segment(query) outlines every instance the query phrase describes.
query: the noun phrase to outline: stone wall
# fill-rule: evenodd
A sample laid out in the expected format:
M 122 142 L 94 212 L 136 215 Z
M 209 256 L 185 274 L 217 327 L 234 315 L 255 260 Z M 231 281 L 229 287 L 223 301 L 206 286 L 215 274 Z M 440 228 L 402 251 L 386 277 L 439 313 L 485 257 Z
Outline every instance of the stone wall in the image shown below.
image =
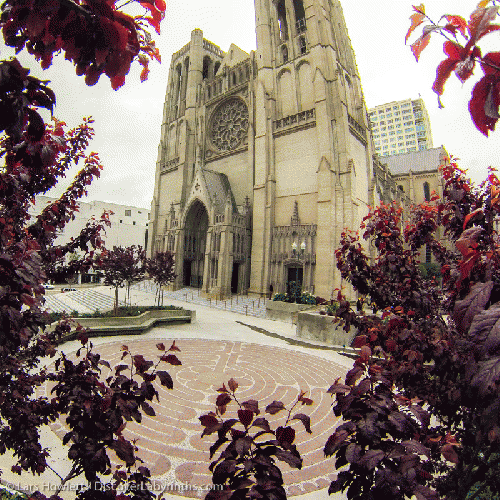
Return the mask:
M 355 336 L 355 329 L 351 327 L 350 331 L 346 332 L 331 320 L 335 319 L 332 316 L 322 315 L 316 312 L 299 312 L 297 324 L 297 337 L 312 340 L 322 341 L 332 345 L 345 346 L 350 346 Z

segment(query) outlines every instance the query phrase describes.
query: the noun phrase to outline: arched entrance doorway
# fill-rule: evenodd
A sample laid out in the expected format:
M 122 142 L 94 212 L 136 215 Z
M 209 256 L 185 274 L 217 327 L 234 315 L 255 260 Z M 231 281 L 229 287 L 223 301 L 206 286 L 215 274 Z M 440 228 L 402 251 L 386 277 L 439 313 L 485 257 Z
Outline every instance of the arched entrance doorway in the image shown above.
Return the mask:
M 208 224 L 208 213 L 202 202 L 196 201 L 190 208 L 185 220 L 184 237 L 183 276 L 183 285 L 201 288 L 203 284 L 203 277 L 205 256 Z

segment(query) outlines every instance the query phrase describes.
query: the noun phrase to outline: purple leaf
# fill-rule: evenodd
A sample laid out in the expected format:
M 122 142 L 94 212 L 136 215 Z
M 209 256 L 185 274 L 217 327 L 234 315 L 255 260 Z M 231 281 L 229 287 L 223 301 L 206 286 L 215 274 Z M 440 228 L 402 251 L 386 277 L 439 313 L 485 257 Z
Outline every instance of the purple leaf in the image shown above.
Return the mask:
M 452 316 L 459 330 L 463 333 L 467 332 L 476 314 L 483 310 L 490 297 L 493 286 L 493 281 L 489 281 L 485 283 L 476 283 L 471 289 L 468 295 L 462 300 L 456 302 Z
M 164 371 L 159 371 L 156 373 L 160 381 L 161 385 L 167 387 L 168 389 L 172 389 L 173 387 L 173 382 L 172 378 L 168 372 Z
M 271 414 L 273 415 L 286 408 L 285 407 L 284 404 L 280 401 L 275 401 L 274 401 L 266 407 L 266 412 Z
M 346 440 L 348 436 L 348 432 L 345 430 L 338 430 L 332 434 L 328 439 L 326 443 L 324 448 L 324 452 L 326 457 L 332 456 L 342 443 Z
M 481 396 L 487 395 L 490 389 L 494 390 L 497 386 L 498 382 L 500 379 L 500 357 L 495 357 L 478 363 L 478 369 L 471 381 L 472 388 L 477 390 Z
M 260 411 L 258 407 L 258 401 L 254 400 L 250 400 L 243 402 L 242 405 L 245 409 L 250 410 L 256 415 L 257 415 L 261 412 Z
M 300 420 L 303 424 L 305 428 L 305 429 L 308 433 L 312 433 L 310 426 L 310 417 L 307 415 L 300 413 L 299 414 L 295 414 L 292 420 Z
M 368 450 L 357 462 L 357 464 L 367 468 L 370 470 L 373 470 L 381 460 L 385 457 L 385 453 L 381 450 Z

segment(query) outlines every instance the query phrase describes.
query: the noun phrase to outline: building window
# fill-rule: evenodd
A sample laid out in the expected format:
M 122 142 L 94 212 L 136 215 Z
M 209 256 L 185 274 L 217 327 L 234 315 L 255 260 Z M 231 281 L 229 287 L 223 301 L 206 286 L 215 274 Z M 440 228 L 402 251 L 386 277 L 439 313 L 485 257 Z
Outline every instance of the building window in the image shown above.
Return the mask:
M 288 40 L 288 31 L 286 14 L 285 1 L 281 0 L 278 4 L 277 9 L 278 20 L 279 32 L 280 40 L 284 41 Z
M 133 221 L 133 225 L 135 226 L 136 225 L 136 221 Z
M 123 223 L 123 220 L 120 220 L 120 223 Z
M 424 196 L 425 201 L 430 201 L 430 187 L 428 182 L 426 182 L 423 184 Z
M 281 49 L 282 53 L 283 63 L 289 62 L 288 61 L 288 50 L 286 45 L 282 45 Z
M 307 46 L 305 36 L 300 36 L 299 39 L 299 46 L 300 52 L 301 54 L 305 54 L 307 51 Z
M 131 210 L 125 210 L 125 216 L 131 216 Z

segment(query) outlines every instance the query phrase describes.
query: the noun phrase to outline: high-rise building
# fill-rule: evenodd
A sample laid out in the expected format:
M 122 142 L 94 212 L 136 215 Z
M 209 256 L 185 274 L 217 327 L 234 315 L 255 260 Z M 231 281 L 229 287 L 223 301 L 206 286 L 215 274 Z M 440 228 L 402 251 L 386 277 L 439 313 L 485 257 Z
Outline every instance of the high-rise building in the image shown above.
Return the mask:
M 264 0 L 255 2 L 257 50 L 248 53 L 232 44 L 227 52 L 204 38 L 201 30 L 195 28 L 189 42 L 172 56 L 166 92 L 161 138 L 158 153 L 148 246 L 151 252 L 168 250 L 174 253 L 177 277 L 173 287 L 198 286 L 204 294 L 218 296 L 250 292 L 267 295 L 271 288 L 276 292 L 286 292 L 292 281 L 317 295 L 328 298 L 342 285 L 334 254 L 345 227 L 357 228 L 371 205 L 377 204 L 381 192 L 398 196 L 396 185 L 383 190 L 379 184 L 389 178 L 387 173 L 374 176 L 374 156 L 359 75 L 339 0 Z
M 380 156 L 386 156 L 424 150 L 433 148 L 430 121 L 423 100 L 419 98 L 414 100 L 409 99 L 387 103 L 369 109 L 369 116 L 373 140 L 375 145 L 376 151 Z

